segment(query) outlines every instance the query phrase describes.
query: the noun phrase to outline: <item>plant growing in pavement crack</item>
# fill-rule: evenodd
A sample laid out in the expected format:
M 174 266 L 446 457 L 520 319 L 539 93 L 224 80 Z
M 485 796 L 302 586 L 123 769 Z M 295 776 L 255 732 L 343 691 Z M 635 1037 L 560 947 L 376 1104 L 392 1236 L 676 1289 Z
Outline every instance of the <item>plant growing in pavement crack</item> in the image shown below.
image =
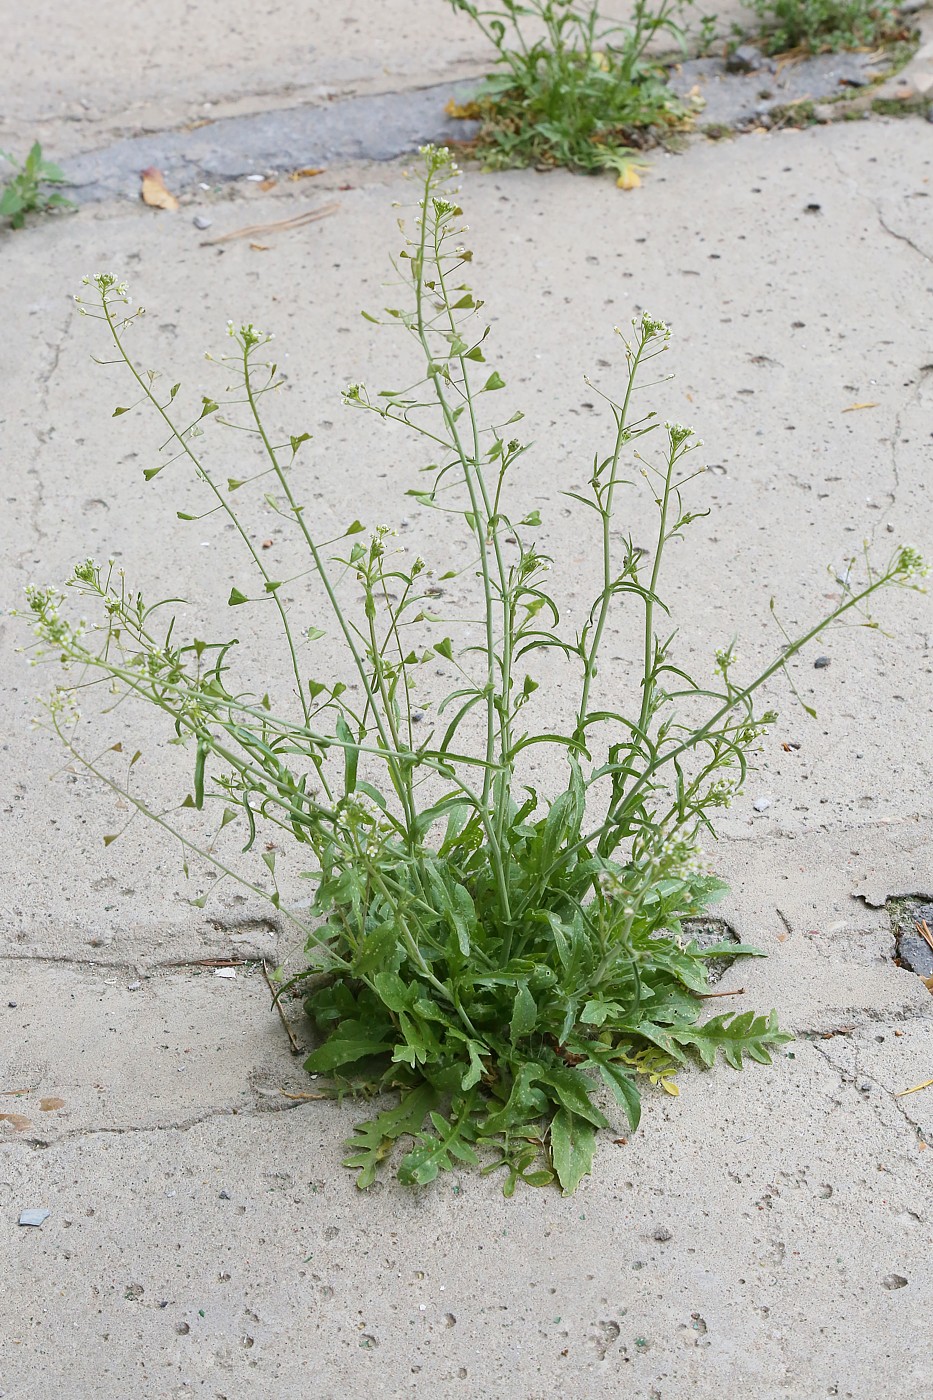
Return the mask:
M 686 125 L 691 110 L 670 91 L 661 65 L 646 52 L 659 35 L 671 39 L 684 51 L 684 32 L 679 22 L 683 0 L 661 0 L 656 11 L 644 0 L 636 0 L 629 25 L 606 24 L 593 4 L 578 5 L 577 0 L 499 0 L 490 8 L 469 0 L 450 0 L 452 7 L 473 20 L 497 50 L 496 68 L 472 102 L 448 107 L 452 115 L 481 120 L 474 146 L 478 156 L 490 168 L 530 165 L 563 166 L 585 171 L 613 170 L 621 188 L 639 185 L 640 151 L 656 144 L 666 131 Z
M 0 157 L 15 170 L 0 191 L 0 217 L 9 217 L 11 228 L 20 230 L 24 225 L 27 214 L 47 211 L 54 208 L 74 208 L 73 203 L 59 193 L 46 194 L 41 185 L 65 183 L 65 176 L 58 165 L 44 159 L 40 143 L 35 141 L 22 165 L 10 154 L 0 150 Z
M 466 562 L 439 575 L 402 549 L 389 531 L 353 522 L 335 538 L 321 538 L 298 463 L 306 434 L 281 438 L 268 428 L 263 399 L 281 380 L 264 333 L 231 324 L 232 350 L 220 359 L 235 385 L 186 416 L 178 384 L 166 389 L 129 354 L 126 336 L 137 320 L 125 287 L 107 274 L 90 280 L 98 296 L 81 308 L 101 320 L 144 405 L 160 420 L 168 441 L 147 479 L 173 465 L 189 468 L 206 504 L 240 539 L 255 580 L 232 588 L 227 603 L 255 623 L 265 648 L 277 632 L 289 678 L 282 703 L 233 680 L 233 639 L 181 638 L 111 564 L 79 563 L 67 588 L 93 609 L 90 622 L 69 622 L 62 592 L 43 586 L 27 591 L 38 656 L 69 668 L 48 702 L 44 719 L 75 758 L 218 870 L 268 899 L 300 932 L 308 959 L 284 987 L 300 990 L 321 1042 L 306 1063 L 336 1093 L 391 1094 L 357 1129 L 346 1160 L 366 1187 L 402 1137 L 410 1140 L 397 1166 L 401 1181 L 420 1185 L 461 1164 L 505 1169 L 505 1190 L 557 1181 L 569 1193 L 590 1170 L 598 1131 L 608 1125 L 599 1091 L 609 1089 L 634 1129 L 639 1120 L 639 1075 L 666 1084 L 687 1061 L 765 1062 L 785 1039 L 773 1012 L 702 1015 L 709 958 L 755 952 L 746 946 L 699 947 L 682 934 L 683 920 L 701 913 L 724 888 L 698 861 L 698 841 L 744 781 L 750 751 L 774 715 L 757 707 L 758 690 L 833 621 L 860 617 L 878 589 L 920 586 L 921 560 L 902 547 L 884 568 L 837 579 L 838 602 L 752 679 L 738 679 L 732 647 L 717 652 L 714 681 L 693 678 L 678 664 L 661 581 L 666 550 L 698 517 L 685 502 L 697 443 L 691 430 L 634 406 L 670 336 L 663 322 L 642 314 L 625 342 L 622 393 L 606 397 L 611 435 L 582 492 L 567 492 L 592 530 L 601 565 L 598 592 L 574 628 L 562 622 L 546 556 L 534 541 L 538 515 L 512 505 L 513 470 L 527 449 L 514 433 L 521 415 L 498 411 L 504 380 L 487 361 L 488 331 L 464 272 L 470 263 L 448 152 L 425 148 L 422 199 L 397 264 L 401 296 L 383 320 L 410 336 L 419 365 L 413 386 L 372 395 L 360 384 L 345 392 L 348 405 L 409 430 L 429 458 L 422 487 L 409 491 L 428 510 L 448 512 L 465 542 Z M 193 763 L 192 791 L 174 811 L 156 810 L 101 758 L 85 757 L 75 729 L 78 699 L 111 693 L 157 708 Z M 601 683 L 600 654 L 616 609 L 634 609 L 640 630 L 637 685 L 626 706 Z M 657 537 L 648 556 L 612 530 L 618 499 L 640 472 L 657 508 Z M 244 500 L 275 512 L 304 556 L 303 571 L 286 580 L 272 575 Z M 201 435 L 211 422 L 244 429 L 262 465 L 227 480 L 212 469 Z M 314 891 L 309 907 L 279 894 L 275 849 L 286 837 Z M 569 720 L 557 722 L 544 685 L 557 666 L 577 678 Z M 345 673 L 323 675 L 312 659 L 328 626 L 346 661 Z M 556 783 L 545 793 L 528 782 L 528 757 L 545 752 Z M 223 847 L 240 830 L 259 874 Z M 439 614 L 452 579 L 466 598 L 458 615 Z M 210 843 L 185 823 L 215 811 Z M 439 696 L 426 694 L 438 669 L 449 679 Z
M 891 0 L 750 0 L 754 9 L 766 26 L 763 36 L 767 52 L 776 54 L 796 50 L 815 53 L 845 49 L 873 48 L 899 39 L 905 41 L 910 38 L 910 28 Z

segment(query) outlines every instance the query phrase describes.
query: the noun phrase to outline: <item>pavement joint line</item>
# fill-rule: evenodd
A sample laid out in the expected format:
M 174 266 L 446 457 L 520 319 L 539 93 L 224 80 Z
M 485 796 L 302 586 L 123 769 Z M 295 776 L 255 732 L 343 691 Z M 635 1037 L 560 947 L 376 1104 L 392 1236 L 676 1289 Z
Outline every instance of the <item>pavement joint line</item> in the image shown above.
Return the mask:
M 114 197 L 138 199 L 140 170 L 155 164 L 171 186 L 202 180 L 220 184 L 305 164 L 329 166 L 361 161 L 384 162 L 410 155 L 425 143 L 461 145 L 475 135 L 480 123 L 448 116 L 447 102 L 463 102 L 474 95 L 482 74 L 375 94 L 345 95 L 327 103 L 309 103 L 225 116 L 200 124 L 146 131 L 79 153 L 63 162 L 67 184 L 79 204 Z M 803 99 L 790 96 L 801 82 L 812 87 L 817 100 L 837 94 L 839 83 L 848 79 L 872 93 L 881 79 L 875 54 L 812 55 L 776 77 L 770 86 L 782 89 L 763 101 L 759 89 L 775 66 L 764 54 L 760 68 L 748 74 L 727 74 L 722 59 L 698 56 L 672 65 L 672 55 L 658 55 L 660 66 L 670 66 L 671 90 L 683 97 L 700 85 L 710 105 L 697 112 L 698 131 L 704 121 L 739 131 L 772 109 Z

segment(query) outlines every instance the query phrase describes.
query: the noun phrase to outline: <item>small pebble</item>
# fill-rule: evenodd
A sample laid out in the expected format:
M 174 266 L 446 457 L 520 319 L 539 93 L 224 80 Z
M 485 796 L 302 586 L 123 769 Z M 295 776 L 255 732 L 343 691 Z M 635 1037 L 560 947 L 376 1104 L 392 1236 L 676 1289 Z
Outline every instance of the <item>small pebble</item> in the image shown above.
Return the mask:
M 17 1001 L 8 1001 L 8 1008 L 13 1009 L 17 1008 Z
M 228 1201 L 232 1199 L 230 1194 L 228 1190 L 222 1189 L 219 1193 L 219 1199 Z
M 653 1240 L 660 1242 L 666 1242 L 672 1239 L 672 1232 L 665 1226 L 657 1226 L 653 1232 Z
M 771 803 L 771 798 L 764 797 L 756 799 L 752 804 L 753 808 L 756 812 L 762 813 L 768 810 L 772 804 Z
M 831 658 L 824 656 L 819 656 L 814 662 L 814 669 L 824 669 L 831 664 Z
M 196 228 L 203 231 L 211 227 L 212 221 L 209 217 L 199 214 L 194 217 L 193 222 Z
M 884 1288 L 890 1290 L 898 1289 L 908 1285 L 908 1280 L 906 1277 L 893 1273 L 886 1276 L 882 1281 Z
M 128 983 L 127 990 L 131 992 L 135 992 L 141 989 L 141 981 L 137 981 L 129 984 Z

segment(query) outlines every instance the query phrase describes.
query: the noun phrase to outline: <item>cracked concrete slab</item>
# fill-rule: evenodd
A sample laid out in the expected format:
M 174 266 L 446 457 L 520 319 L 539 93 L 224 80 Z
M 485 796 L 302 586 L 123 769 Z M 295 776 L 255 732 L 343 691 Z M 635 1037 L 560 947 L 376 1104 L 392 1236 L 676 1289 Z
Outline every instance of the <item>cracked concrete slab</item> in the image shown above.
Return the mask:
M 759 69 L 746 73 L 730 73 L 724 60 L 717 56 L 690 59 L 676 66 L 671 75 L 671 86 L 681 97 L 696 96 L 703 102 L 697 116 L 697 125 L 733 127 L 789 106 L 838 98 L 848 91 L 871 86 L 887 71 L 889 63 L 883 53 L 838 53 L 796 57 L 782 62 L 762 56 Z
M 24 1304 L 4 1328 L 4 1382 L 28 1400 L 62 1384 L 76 1400 L 135 1391 L 169 1397 L 315 1394 L 327 1400 L 426 1394 L 590 1400 L 626 1393 L 707 1400 L 750 1395 L 786 1400 L 835 1391 L 864 1400 L 888 1391 L 919 1398 L 926 1383 L 926 1360 L 916 1343 L 933 1300 L 928 1268 L 930 1151 L 900 1114 L 881 1122 L 871 1100 L 813 1044 L 803 1042 L 771 1072 L 749 1077 L 739 1094 L 726 1076 L 690 1077 L 680 1101 L 649 1101 L 645 1131 L 606 1153 L 600 1179 L 586 1182 L 572 1199 L 532 1192 L 504 1202 L 493 1180 L 460 1174 L 418 1197 L 387 1188 L 363 1202 L 339 1167 L 338 1137 L 353 1122 L 353 1108 L 310 1105 L 281 1116 L 212 1119 L 182 1131 L 74 1139 L 40 1153 L 23 1145 L 9 1149 L 0 1198 L 6 1216 L 20 1200 L 43 1200 L 53 1213 L 41 1231 L 18 1230 L 7 1249 L 9 1285 Z
M 192 1124 L 207 1116 L 294 1106 L 279 1090 L 309 1090 L 312 1082 L 282 1055 L 282 1028 L 271 1009 L 271 995 L 260 970 L 253 967 L 189 967 L 139 975 L 134 970 L 24 960 L 2 962 L 3 1020 L 2 1083 L 0 1087 L 0 1142 L 19 1140 L 45 1147 L 79 1134 L 146 1131 Z
M 324 106 L 336 98 L 396 92 L 485 73 L 495 53 L 473 24 L 442 0 L 393 0 L 376 12 L 364 6 L 305 0 L 298 17 L 279 0 L 160 0 L 157 23 L 143 0 L 76 0 L 64 10 L 55 0 L 41 0 L 26 8 L 8 6 L 4 14 L 6 50 L 9 60 L 0 113 L 0 145 L 23 151 L 38 137 L 53 158 L 66 157 L 125 137 L 182 128 L 199 122 L 292 106 Z M 725 0 L 717 9 L 722 34 L 734 22 L 748 26 L 752 17 L 738 0 Z M 631 16 L 634 0 L 606 0 L 600 9 L 609 21 L 624 21 Z
M 884 631 L 842 631 L 823 643 L 830 667 L 800 661 L 794 680 L 819 717 L 810 722 L 775 685 L 782 718 L 710 858 L 733 886 L 723 914 L 770 957 L 732 966 L 719 985 L 739 1008 L 774 1006 L 799 1037 L 769 1068 L 685 1074 L 678 1100 L 649 1090 L 640 1133 L 602 1146 L 595 1176 L 569 1201 L 542 1191 L 503 1201 L 496 1180 L 465 1173 L 415 1197 L 389 1181 L 362 1198 L 339 1160 L 359 1107 L 284 1099 L 280 1088 L 314 1088 L 292 1055 L 261 974 L 167 966 L 186 959 L 285 956 L 295 936 L 231 892 L 197 910 L 207 871 L 181 878 L 177 847 L 136 823 L 105 849 L 127 814 L 28 728 L 43 675 L 25 669 L 16 619 L 0 619 L 4 689 L 12 722 L 0 748 L 4 846 L 0 1090 L 27 1127 L 0 1118 L 0 1256 L 8 1286 L 0 1303 L 0 1388 L 19 1398 L 240 1397 L 457 1395 L 524 1400 L 598 1400 L 624 1392 L 643 1400 L 811 1400 L 818 1395 L 919 1400 L 929 1386 L 922 1339 L 931 1304 L 929 1183 L 933 1094 L 895 1095 L 933 1074 L 930 993 L 894 961 L 886 897 L 933 893 L 930 726 L 933 625 L 926 600 L 911 594 L 878 606 Z M 657 158 L 642 190 L 626 198 L 607 181 L 531 173 L 465 177 L 464 195 L 497 363 L 537 445 L 517 488 L 543 511 L 543 547 L 573 570 L 563 601 L 570 613 L 588 593 L 595 560 L 558 491 L 577 484 L 605 432 L 583 372 L 612 387 L 621 371 L 613 327 L 645 307 L 673 322 L 675 382 L 656 392 L 662 415 L 700 428 L 710 469 L 696 490 L 711 512 L 701 544 L 678 553 L 672 584 L 685 661 L 706 667 L 713 647 L 738 633 L 749 666 L 774 651 L 776 635 L 762 627 L 772 594 L 793 626 L 817 614 L 832 588 L 824 567 L 867 537 L 882 551 L 902 539 L 931 549 L 928 198 L 933 128 L 917 119 L 787 131 Z M 201 352 L 220 341 L 228 315 L 274 328 L 288 382 L 275 410 L 289 430 L 314 432 L 304 483 L 320 511 L 391 524 L 426 556 L 448 544 L 401 499 L 418 468 L 401 439 L 339 408 L 339 388 L 363 375 L 378 389 L 399 371 L 400 342 L 357 315 L 382 304 L 387 256 L 397 240 L 392 202 L 412 194 L 397 165 L 333 167 L 307 191 L 236 186 L 173 215 L 107 201 L 1 240 L 0 411 L 7 511 L 0 517 L 2 597 L 14 603 L 24 582 L 62 579 L 76 557 L 114 555 L 146 589 L 182 595 L 180 626 L 228 628 L 224 599 L 239 567 L 228 536 L 175 520 L 187 489 L 180 477 L 141 478 L 159 435 L 133 415 L 109 418 L 126 385 L 88 359 L 100 346 L 68 302 L 83 273 L 105 266 L 128 276 L 150 313 L 136 334 L 146 364 L 171 367 L 195 399 L 215 382 Z M 166 807 L 187 791 L 187 761 L 155 722 L 119 711 L 95 737 L 144 749 L 138 780 Z M 205 248 L 189 217 L 210 210 L 216 232 L 299 213 L 319 198 L 340 200 L 333 218 L 264 239 Z M 286 685 L 284 662 L 239 621 L 244 668 Z M 625 622 L 611 640 L 604 681 L 620 693 L 633 684 Z M 261 507 L 256 522 L 284 562 L 288 545 Z M 637 541 L 650 515 L 633 497 L 624 522 Z M 41 1229 L 16 1225 L 27 1207 L 52 1210 Z M 304 889 L 283 858 L 286 898 Z M 543 692 L 560 714 L 559 675 Z

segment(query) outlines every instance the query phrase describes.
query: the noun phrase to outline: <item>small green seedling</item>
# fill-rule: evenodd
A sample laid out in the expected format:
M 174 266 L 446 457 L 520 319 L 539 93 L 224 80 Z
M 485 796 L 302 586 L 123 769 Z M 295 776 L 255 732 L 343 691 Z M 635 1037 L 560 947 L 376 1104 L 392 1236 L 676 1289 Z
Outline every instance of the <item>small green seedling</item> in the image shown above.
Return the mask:
M 0 157 L 13 167 L 15 172 L 5 185 L 0 196 L 0 216 L 9 217 L 13 230 L 24 227 L 26 215 L 35 212 L 46 212 L 53 208 L 73 208 L 74 204 L 59 193 L 46 194 L 40 186 L 65 183 L 64 173 L 58 165 L 43 158 L 41 144 L 37 141 L 33 145 L 22 166 L 9 152 L 0 151 Z

